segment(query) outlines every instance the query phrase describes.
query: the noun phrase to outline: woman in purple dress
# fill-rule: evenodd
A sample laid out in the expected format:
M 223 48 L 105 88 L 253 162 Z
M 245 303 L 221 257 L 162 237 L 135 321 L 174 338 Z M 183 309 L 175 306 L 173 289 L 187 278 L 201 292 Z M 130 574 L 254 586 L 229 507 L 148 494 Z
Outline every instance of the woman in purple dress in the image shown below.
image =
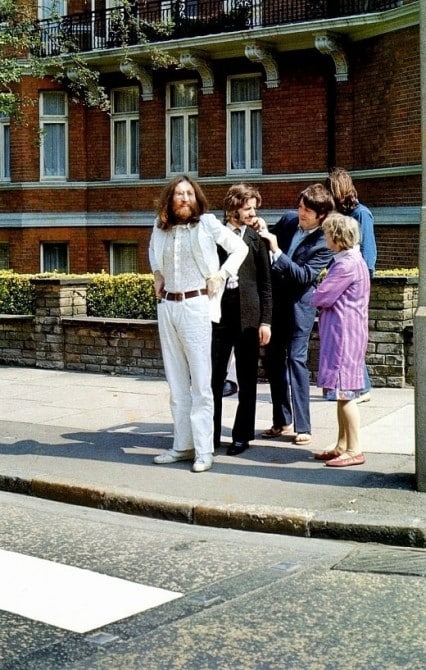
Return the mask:
M 323 388 L 325 398 L 337 401 L 338 436 L 334 450 L 315 454 L 315 459 L 325 461 L 326 466 L 339 467 L 364 464 L 365 457 L 361 450 L 359 409 L 356 401 L 364 386 L 364 362 L 368 339 L 368 308 L 370 288 L 370 278 L 368 268 L 362 257 L 359 246 L 359 228 L 356 219 L 337 213 L 331 213 L 325 220 L 322 227 L 328 247 L 336 253 L 324 279 L 315 290 L 312 297 L 312 304 L 319 309 L 319 326 L 320 348 L 319 367 L 317 385 Z

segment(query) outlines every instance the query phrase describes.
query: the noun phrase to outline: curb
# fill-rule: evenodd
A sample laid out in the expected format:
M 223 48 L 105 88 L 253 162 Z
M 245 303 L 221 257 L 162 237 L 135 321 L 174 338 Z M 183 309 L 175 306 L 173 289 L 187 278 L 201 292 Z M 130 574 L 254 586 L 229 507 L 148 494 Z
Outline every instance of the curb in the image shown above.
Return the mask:
M 133 515 L 196 525 L 322 539 L 329 539 L 364 543 L 368 542 L 389 545 L 419 548 L 426 548 L 426 518 L 410 517 L 385 519 L 376 515 L 362 514 L 356 515 L 351 512 L 319 513 L 297 508 L 284 508 L 269 506 L 210 503 L 201 500 L 181 499 L 165 496 L 144 496 L 126 495 L 121 492 L 112 492 L 97 488 L 88 488 L 65 483 L 15 477 L 0 476 L 0 490 L 54 501 Z

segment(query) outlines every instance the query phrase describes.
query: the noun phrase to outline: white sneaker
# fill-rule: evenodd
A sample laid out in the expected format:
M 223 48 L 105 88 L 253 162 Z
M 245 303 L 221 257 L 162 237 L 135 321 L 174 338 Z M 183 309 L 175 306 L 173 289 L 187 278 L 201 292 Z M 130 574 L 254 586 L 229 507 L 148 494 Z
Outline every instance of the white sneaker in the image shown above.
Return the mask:
M 170 464 L 179 461 L 192 460 L 194 456 L 194 450 L 176 451 L 174 449 L 170 449 L 154 457 L 153 462 L 157 464 Z
M 195 459 L 192 469 L 192 471 L 197 473 L 206 471 L 211 469 L 214 460 L 212 455 L 206 454 L 207 455 L 200 456 Z

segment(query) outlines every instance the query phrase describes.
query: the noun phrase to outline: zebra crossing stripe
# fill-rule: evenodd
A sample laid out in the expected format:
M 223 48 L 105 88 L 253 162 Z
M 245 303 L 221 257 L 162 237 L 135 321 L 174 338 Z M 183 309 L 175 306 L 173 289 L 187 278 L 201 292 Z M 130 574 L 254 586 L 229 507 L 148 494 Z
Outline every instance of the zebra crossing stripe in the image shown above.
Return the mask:
M 137 583 L 91 571 L 18 553 L 0 550 L 0 609 L 31 619 L 74 632 L 83 633 L 182 597 L 181 593 Z

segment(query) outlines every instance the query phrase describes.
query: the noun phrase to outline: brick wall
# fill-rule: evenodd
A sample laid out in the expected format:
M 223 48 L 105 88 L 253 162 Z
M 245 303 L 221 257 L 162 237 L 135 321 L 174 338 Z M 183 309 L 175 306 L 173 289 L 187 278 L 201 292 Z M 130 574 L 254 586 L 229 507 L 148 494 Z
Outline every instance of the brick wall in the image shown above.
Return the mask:
M 377 267 L 383 270 L 388 270 L 398 268 L 413 268 L 418 267 L 418 255 L 417 250 L 419 246 L 419 228 L 412 226 L 396 226 L 390 227 L 380 226 L 376 226 L 375 231 L 378 255 Z
M 281 83 L 275 88 L 262 87 L 263 172 L 259 179 L 254 175 L 236 175 L 235 180 L 248 179 L 260 189 L 265 210 L 281 211 L 295 206 L 298 193 L 311 182 L 309 174 L 325 174 L 330 162 L 355 170 L 381 169 L 421 165 L 420 81 L 418 25 L 371 38 L 345 44 L 349 63 L 349 81 L 335 83 L 333 59 L 313 48 L 275 53 Z M 38 272 L 40 241 L 70 241 L 71 272 L 100 271 L 108 268 L 108 240 L 140 240 L 139 259 L 141 273 L 149 270 L 146 251 L 148 234 L 146 230 L 127 229 L 120 217 L 120 213 L 151 212 L 166 180 L 165 135 L 165 93 L 167 82 L 200 78 L 197 72 L 180 68 L 153 70 L 153 101 L 140 101 L 140 180 L 127 183 L 111 181 L 111 132 L 109 115 L 73 102 L 69 103 L 69 182 L 52 185 L 39 183 L 38 104 L 26 108 L 27 124 L 11 124 L 12 184 L 0 184 L 0 214 L 58 213 L 58 225 L 54 228 L 32 226 L 27 217 L 24 227 L 0 227 L 0 239 L 10 243 L 10 265 L 18 272 Z M 199 90 L 199 178 L 212 209 L 220 211 L 231 177 L 226 175 L 226 84 L 228 75 L 260 72 L 264 78 L 263 66 L 242 57 L 210 61 L 216 86 L 212 95 L 205 95 Z M 421 206 L 421 174 L 384 176 L 355 180 L 361 201 L 370 207 Z M 376 228 L 378 247 L 378 269 L 417 266 L 418 227 L 387 225 Z M 95 213 L 116 214 L 116 221 L 96 230 L 89 225 L 78 228 L 61 221 L 61 214 L 83 215 Z M 59 84 L 48 79 L 41 81 L 25 77 L 22 81 L 23 93 L 37 100 L 40 90 L 60 88 Z M 115 87 L 137 85 L 137 80 L 128 80 L 116 67 L 116 71 L 102 74 L 102 82 L 108 91 Z M 82 0 L 71 0 L 76 11 L 87 4 Z
M 337 86 L 336 107 L 336 132 L 337 164 L 354 168 L 411 164 L 421 164 L 420 121 L 420 109 L 419 35 L 417 26 L 405 30 L 388 33 L 382 36 L 354 43 L 349 48 L 349 57 L 351 68 L 349 83 Z M 396 183 L 396 193 L 403 192 Z

